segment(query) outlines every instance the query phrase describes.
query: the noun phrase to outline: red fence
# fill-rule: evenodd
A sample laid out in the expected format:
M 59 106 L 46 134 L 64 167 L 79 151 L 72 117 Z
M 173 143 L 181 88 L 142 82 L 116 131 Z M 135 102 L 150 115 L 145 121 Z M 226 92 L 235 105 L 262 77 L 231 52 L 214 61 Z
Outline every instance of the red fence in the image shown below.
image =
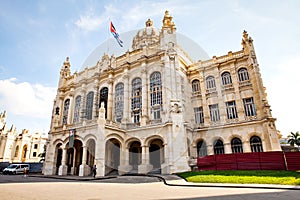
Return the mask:
M 278 151 L 280 152 L 264 152 L 248 153 L 226 154 L 212 155 L 198 158 L 197 163 L 199 170 L 300 170 L 300 152 L 284 152 Z
M 283 154 L 285 154 L 287 170 L 300 170 L 300 152 L 286 152 Z

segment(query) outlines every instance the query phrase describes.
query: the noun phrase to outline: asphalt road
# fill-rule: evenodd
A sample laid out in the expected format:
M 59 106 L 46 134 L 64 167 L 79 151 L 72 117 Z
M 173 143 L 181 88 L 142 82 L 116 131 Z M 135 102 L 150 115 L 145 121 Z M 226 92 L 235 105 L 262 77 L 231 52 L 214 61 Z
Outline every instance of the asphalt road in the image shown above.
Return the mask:
M 25 178 L 23 175 L 0 175 L 0 200 L 8 199 L 19 200 L 24 199 L 28 200 L 35 199 L 39 200 L 50 199 L 60 200 L 61 199 L 75 200 L 82 199 L 89 200 L 112 199 L 165 199 L 174 200 L 185 199 L 194 200 L 198 199 L 213 200 L 265 200 L 269 199 L 276 200 L 280 200 L 284 199 L 288 200 L 299 199 L 300 194 L 300 190 L 273 189 L 253 188 L 237 188 L 215 187 L 193 187 L 171 186 L 164 185 L 160 180 L 153 177 L 137 177 L 131 176 L 100 180 L 86 180 L 82 181 L 51 178 L 45 178 L 41 176 L 37 177 L 30 176 Z M 169 183 L 175 183 L 177 180 L 171 181 Z

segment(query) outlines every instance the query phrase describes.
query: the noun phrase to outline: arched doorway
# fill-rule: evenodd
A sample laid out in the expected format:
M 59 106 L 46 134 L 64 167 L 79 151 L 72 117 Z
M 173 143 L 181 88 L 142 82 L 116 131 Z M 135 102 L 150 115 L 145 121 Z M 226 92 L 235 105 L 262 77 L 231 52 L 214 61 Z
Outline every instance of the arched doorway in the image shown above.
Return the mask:
M 55 148 L 55 156 L 56 154 L 55 159 L 56 157 L 54 165 L 55 167 L 55 173 L 57 176 L 59 169 L 59 168 L 62 163 L 62 152 L 61 145 L 63 144 L 57 144 Z
M 27 149 L 27 145 L 25 145 L 23 146 L 22 155 L 21 162 L 25 162 L 26 160 Z
M 141 163 L 141 155 L 142 151 L 141 147 L 141 143 L 137 141 L 135 141 L 130 144 L 129 153 L 129 164 L 132 165 L 132 169 L 135 173 L 136 170 L 138 170 L 138 165 L 142 164 Z
M 69 143 L 67 143 L 67 156 L 66 163 L 65 163 L 67 166 L 67 174 L 75 175 L 79 175 L 79 167 L 82 163 L 83 147 L 81 146 L 83 146 L 81 141 L 77 139 L 75 139 L 73 145 L 73 147 L 69 147 Z
M 92 168 L 94 164 L 95 154 L 95 140 L 93 139 L 89 139 L 87 142 L 86 147 L 87 145 L 87 166 L 88 164 L 90 168 Z
M 111 139 L 106 142 L 106 155 L 105 162 L 105 173 L 106 175 L 114 173 L 114 174 L 118 174 L 118 168 L 120 164 L 120 149 L 121 143 L 116 139 Z
M 156 139 L 151 142 L 149 147 L 150 159 L 150 163 L 153 167 L 151 173 L 161 173 L 161 165 L 164 161 L 164 155 L 163 144 L 162 140 L 158 139 Z

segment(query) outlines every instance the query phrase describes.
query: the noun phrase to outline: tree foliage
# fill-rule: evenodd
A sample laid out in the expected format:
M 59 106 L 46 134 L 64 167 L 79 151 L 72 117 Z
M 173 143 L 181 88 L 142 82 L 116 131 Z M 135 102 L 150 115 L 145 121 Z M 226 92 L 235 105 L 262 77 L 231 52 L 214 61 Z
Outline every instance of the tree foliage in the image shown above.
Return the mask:
M 288 142 L 290 145 L 294 147 L 295 143 L 299 148 L 300 144 L 300 135 L 298 130 L 296 133 L 291 132 L 289 136 L 288 134 Z

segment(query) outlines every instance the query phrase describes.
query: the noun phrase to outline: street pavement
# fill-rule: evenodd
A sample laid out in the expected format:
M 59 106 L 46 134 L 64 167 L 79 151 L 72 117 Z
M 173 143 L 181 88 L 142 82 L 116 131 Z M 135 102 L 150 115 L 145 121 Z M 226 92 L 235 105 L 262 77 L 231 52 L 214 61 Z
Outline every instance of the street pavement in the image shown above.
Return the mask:
M 103 178 L 82 177 L 74 176 L 68 176 L 64 177 L 58 176 L 45 176 L 36 174 L 32 174 L 27 177 L 20 175 L 0 175 L 0 200 L 8 199 L 19 200 L 24 199 L 28 200 L 35 199 L 39 200 L 50 199 L 60 200 L 61 199 L 75 200 L 80 199 L 89 200 L 112 199 L 165 199 L 174 200 L 185 199 L 194 200 L 198 199 L 219 200 L 224 200 L 228 199 L 235 200 L 262 200 L 270 199 L 274 200 L 289 199 L 287 200 L 299 199 L 300 193 L 300 187 L 290 186 L 286 187 L 277 185 L 273 186 L 267 185 L 242 185 L 224 184 L 203 184 L 187 183 L 182 179 L 174 175 L 166 175 L 158 177 L 152 176 L 115 176 Z

